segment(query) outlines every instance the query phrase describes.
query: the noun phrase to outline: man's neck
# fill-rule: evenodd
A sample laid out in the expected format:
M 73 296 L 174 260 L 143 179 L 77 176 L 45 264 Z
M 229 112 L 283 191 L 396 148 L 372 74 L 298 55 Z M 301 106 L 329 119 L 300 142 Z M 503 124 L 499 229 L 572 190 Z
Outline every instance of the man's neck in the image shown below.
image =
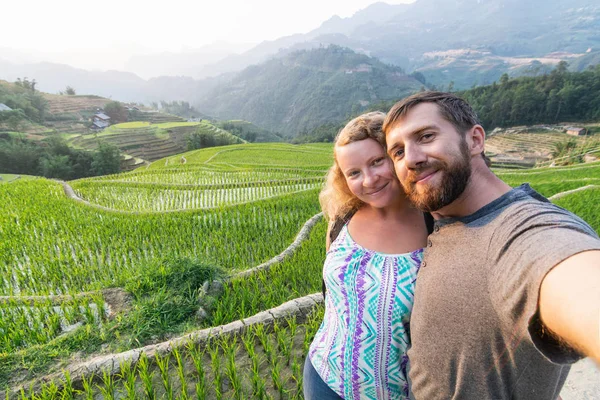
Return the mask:
M 454 201 L 450 204 L 432 213 L 435 219 L 439 219 L 451 217 L 458 218 L 464 217 L 474 213 L 486 205 L 497 199 L 512 189 L 512 188 L 501 180 L 486 166 L 473 165 L 473 170 L 468 184 L 463 193 Z

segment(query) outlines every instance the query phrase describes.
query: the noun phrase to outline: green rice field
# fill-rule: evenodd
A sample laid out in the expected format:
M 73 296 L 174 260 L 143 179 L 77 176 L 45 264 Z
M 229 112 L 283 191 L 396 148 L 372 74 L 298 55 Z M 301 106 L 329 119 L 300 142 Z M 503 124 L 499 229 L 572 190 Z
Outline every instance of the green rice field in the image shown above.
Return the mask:
M 248 276 L 236 275 L 274 258 L 291 245 L 306 222 L 320 212 L 318 194 L 332 160 L 331 144 L 247 144 L 197 150 L 160 159 L 147 166 L 125 173 L 68 182 L 82 202 L 67 196 L 62 183 L 40 178 L 14 180 L 4 174 L 0 194 L 0 389 L 4 398 L 35 399 L 75 398 L 80 399 L 247 399 L 302 399 L 302 367 L 307 349 L 322 317 L 322 306 L 318 306 L 305 318 L 287 316 L 265 325 L 247 325 L 239 334 L 215 335 L 202 342 L 189 341 L 182 345 L 119 364 L 115 370 L 92 373 L 69 372 L 69 366 L 103 355 L 123 352 L 241 320 L 321 290 L 321 270 L 325 255 L 326 222 L 321 218 L 289 256 L 275 261 L 270 267 Z M 498 171 L 497 175 L 513 187 L 526 182 L 547 197 L 570 190 L 590 187 L 558 198 L 555 203 L 578 214 L 600 233 L 600 162 L 572 166 Z M 120 288 L 129 295 L 124 312 L 111 312 L 105 289 Z M 208 294 L 205 283 L 217 279 L 226 282 L 219 293 Z M 53 379 L 39 381 L 46 374 L 55 374 Z M 206 314 L 198 318 L 199 306 Z

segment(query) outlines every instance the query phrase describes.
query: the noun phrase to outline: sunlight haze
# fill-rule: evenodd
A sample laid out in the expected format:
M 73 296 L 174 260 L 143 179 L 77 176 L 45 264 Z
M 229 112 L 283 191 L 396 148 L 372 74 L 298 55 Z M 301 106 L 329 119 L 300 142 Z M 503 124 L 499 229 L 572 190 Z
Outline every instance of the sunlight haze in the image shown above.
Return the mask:
M 185 52 L 218 42 L 232 52 L 242 52 L 263 41 L 297 33 L 305 33 L 318 27 L 332 16 L 348 17 L 372 4 L 372 0 L 282 2 L 273 0 L 204 2 L 194 2 L 175 0 L 155 5 L 151 2 L 136 0 L 126 2 L 111 0 L 95 3 L 66 0 L 47 2 L 27 0 L 3 4 L 3 14 L 12 18 L 5 18 L 0 29 L 0 58 L 15 62 L 29 62 L 48 61 L 65 63 L 82 68 L 97 69 L 121 69 L 131 55 L 165 52 Z M 389 4 L 410 3 L 412 0 L 392 0 Z

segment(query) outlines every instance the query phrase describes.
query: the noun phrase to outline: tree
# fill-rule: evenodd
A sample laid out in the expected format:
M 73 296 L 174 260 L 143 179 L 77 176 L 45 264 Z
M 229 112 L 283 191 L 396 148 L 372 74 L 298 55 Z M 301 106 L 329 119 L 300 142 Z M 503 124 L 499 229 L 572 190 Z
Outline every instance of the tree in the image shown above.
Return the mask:
M 94 153 L 91 165 L 93 174 L 98 175 L 103 175 L 112 174 L 120 172 L 121 155 L 119 150 L 116 146 L 103 141 L 98 141 L 98 150 Z
M 65 94 L 68 95 L 76 95 L 76 92 L 74 88 L 68 85 L 67 85 L 65 90 Z
M 566 74 L 568 70 L 568 62 L 567 62 L 563 60 L 557 64 L 556 71 L 559 74 Z
M 69 179 L 72 177 L 73 171 L 72 167 L 70 163 L 69 156 L 65 155 L 48 155 L 41 159 L 40 164 L 40 171 L 42 175 L 48 178 L 54 178 Z
M 17 78 L 17 82 L 16 80 L 15 84 L 22 87 L 26 89 L 31 89 L 34 93 L 35 91 L 35 86 L 37 83 L 35 79 L 34 79 L 31 81 L 29 81 L 27 77 L 24 77 L 22 81 L 21 78 Z
M 126 109 L 121 103 L 116 101 L 113 101 L 106 104 L 104 108 L 105 114 L 111 118 L 111 123 L 126 122 L 128 118 L 128 114 Z
M 10 130 L 11 129 L 13 131 L 18 131 L 21 125 L 21 118 L 20 118 L 16 115 L 11 115 L 7 120 L 6 122 Z
M 426 85 L 426 78 L 422 73 L 418 71 L 415 71 L 409 75 L 424 85 Z

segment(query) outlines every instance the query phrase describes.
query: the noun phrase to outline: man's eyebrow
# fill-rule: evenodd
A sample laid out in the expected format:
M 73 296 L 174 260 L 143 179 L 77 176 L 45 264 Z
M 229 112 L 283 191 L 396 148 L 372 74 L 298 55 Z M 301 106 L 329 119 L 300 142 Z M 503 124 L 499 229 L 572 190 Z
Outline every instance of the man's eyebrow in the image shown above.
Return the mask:
M 433 124 L 429 124 L 431 125 L 425 125 L 418 128 L 412 131 L 409 135 L 412 136 L 418 135 L 425 131 L 434 129 L 438 129 L 437 125 Z M 387 152 L 390 156 L 399 146 L 400 148 L 400 142 L 396 142 L 392 144 L 392 145 L 388 150 Z

